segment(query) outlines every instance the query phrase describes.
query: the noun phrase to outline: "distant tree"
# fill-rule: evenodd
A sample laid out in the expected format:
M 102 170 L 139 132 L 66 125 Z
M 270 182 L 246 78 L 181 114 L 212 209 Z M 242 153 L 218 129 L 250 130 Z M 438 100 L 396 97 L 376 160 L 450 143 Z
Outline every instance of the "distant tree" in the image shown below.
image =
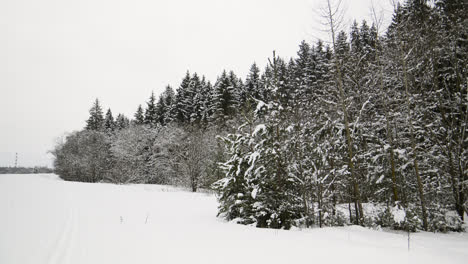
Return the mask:
M 51 153 L 53 154 L 55 158 L 54 163 L 55 171 L 59 176 L 65 180 L 91 182 L 98 182 L 109 176 L 110 170 L 112 165 L 110 155 L 110 146 L 107 135 L 103 132 L 92 130 L 85 130 L 73 133 L 67 136 L 64 142 L 60 142 Z
M 212 119 L 219 124 L 223 124 L 235 114 L 237 110 L 237 106 L 239 105 L 239 96 L 238 92 L 236 88 L 239 84 L 236 76 L 231 71 L 229 74 L 224 70 L 220 77 L 219 75 L 217 82 L 214 84 L 213 95 L 212 113 L 213 113 Z
M 314 70 L 315 66 L 315 62 L 313 58 L 314 49 L 306 42 L 302 41 L 299 47 L 299 51 L 297 53 L 297 57 L 294 61 L 294 83 L 296 90 L 295 94 L 296 94 L 297 99 L 302 98 L 302 100 L 308 100 L 311 95 L 312 91 L 313 83 L 315 79 L 315 72 Z
M 171 122 L 172 118 L 171 113 L 174 106 L 173 104 L 175 98 L 175 94 L 172 88 L 168 85 L 165 89 L 163 93 L 161 95 L 156 106 L 157 110 L 158 123 L 164 126 Z
M 182 144 L 182 150 L 179 154 L 178 159 L 181 172 L 184 174 L 189 186 L 194 193 L 203 185 L 204 181 L 207 177 L 207 159 L 213 146 L 209 145 L 209 138 L 198 127 L 191 127 Z
M 103 129 L 104 122 L 103 111 L 98 99 L 96 99 L 89 111 L 90 115 L 90 116 L 87 121 L 86 129 L 88 130 L 92 130 L 99 131 Z
M 153 134 L 154 132 L 146 126 L 132 126 L 120 130 L 116 133 L 116 137 L 111 146 L 111 150 L 114 162 L 114 164 L 112 172 L 107 179 L 109 181 L 119 183 L 144 183 L 148 182 L 148 179 L 154 175 L 154 168 L 151 163 L 151 149 Z
M 205 125 L 210 121 L 212 114 L 211 107 L 213 103 L 213 96 L 212 98 L 213 93 L 212 92 L 213 88 L 210 82 L 206 80 L 204 76 L 203 76 L 200 83 L 201 87 L 199 94 L 200 99 L 199 104 L 200 114 L 201 118 L 201 122 Z
M 156 126 L 158 118 L 157 113 L 156 103 L 156 99 L 154 93 L 155 92 L 152 92 L 148 102 L 147 103 L 147 107 L 145 113 L 144 123 L 149 126 L 152 127 Z
M 165 104 L 164 96 L 165 95 L 161 94 L 156 105 L 156 115 L 157 117 L 156 122 L 161 125 L 164 126 L 165 124 L 165 116 L 168 109 Z
M 186 99 L 186 107 L 187 115 L 189 118 L 189 123 L 194 124 L 200 124 L 202 117 L 203 107 L 204 97 L 203 99 L 202 86 L 201 80 L 196 72 L 194 73 L 190 81 L 189 87 L 188 87 L 186 95 L 188 96 Z
M 106 113 L 105 119 L 104 122 L 104 131 L 109 134 L 111 134 L 114 132 L 116 125 L 110 108 L 109 108 Z
M 248 75 L 247 75 L 245 83 L 243 87 L 242 93 L 240 95 L 240 103 L 245 106 L 247 102 L 252 105 L 254 101 L 253 99 L 262 100 L 264 100 L 263 95 L 262 97 L 263 93 L 260 82 L 260 70 L 256 64 L 257 63 L 253 63 L 250 68 Z
M 139 105 L 137 110 L 135 114 L 134 115 L 134 122 L 136 125 L 140 125 L 144 124 L 144 117 L 145 119 L 143 109 L 141 105 Z
M 116 129 L 121 130 L 129 127 L 130 125 L 130 121 L 126 116 L 122 114 L 118 114 L 118 115 L 115 122 L 116 124 Z
M 182 81 L 180 85 L 177 89 L 171 115 L 172 120 L 181 123 L 187 122 L 190 118 L 191 113 L 189 109 L 192 100 L 189 88 L 191 81 L 191 74 L 187 71 L 185 76 Z
M 164 123 L 168 124 L 172 122 L 173 120 L 171 113 L 172 113 L 175 106 L 175 98 L 176 96 L 174 91 L 172 87 L 168 85 L 165 90 L 164 92 L 165 104 L 167 108 L 167 112 L 165 113 L 164 122 Z
M 153 139 L 151 147 L 151 165 L 154 170 L 154 174 L 150 182 L 153 183 L 179 185 L 187 185 L 188 178 L 184 174 L 183 168 L 180 163 L 180 156 L 185 152 L 184 148 L 186 133 L 181 127 L 174 124 L 170 124 L 158 129 Z

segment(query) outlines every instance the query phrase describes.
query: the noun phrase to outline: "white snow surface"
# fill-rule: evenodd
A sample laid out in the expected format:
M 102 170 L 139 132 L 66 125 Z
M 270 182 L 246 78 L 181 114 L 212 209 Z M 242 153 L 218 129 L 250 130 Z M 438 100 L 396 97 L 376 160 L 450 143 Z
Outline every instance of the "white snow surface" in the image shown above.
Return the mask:
M 395 206 L 391 209 L 392 211 L 392 213 L 395 223 L 397 223 L 399 224 L 404 222 L 406 217 L 405 211 L 401 208 L 397 207 L 399 206 Z
M 0 175 L 0 264 L 25 263 L 64 263 L 228 263 L 426 263 L 468 263 L 468 233 L 435 234 L 423 232 L 411 234 L 411 248 L 408 252 L 406 233 L 372 230 L 356 226 L 300 230 L 280 230 L 262 229 L 225 222 L 217 217 L 217 201 L 213 195 L 204 193 L 191 193 L 179 188 L 154 185 L 121 185 L 66 182 L 51 174 L 36 175 Z
M 251 134 L 254 136 L 255 136 L 260 132 L 265 133 L 263 132 L 267 129 L 266 128 L 265 124 L 261 124 L 257 125 L 253 133 Z

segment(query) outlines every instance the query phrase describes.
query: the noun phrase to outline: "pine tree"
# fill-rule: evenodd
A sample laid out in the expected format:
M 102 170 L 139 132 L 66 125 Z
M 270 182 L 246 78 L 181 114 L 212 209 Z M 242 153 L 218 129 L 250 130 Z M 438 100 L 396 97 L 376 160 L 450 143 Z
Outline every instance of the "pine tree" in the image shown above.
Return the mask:
M 167 114 L 168 108 L 165 103 L 165 101 L 164 94 L 161 94 L 156 105 L 156 115 L 157 117 L 156 122 L 162 126 L 166 125 L 165 120 L 166 120 L 165 118 Z
M 213 90 L 213 100 L 212 109 L 213 115 L 212 119 L 219 124 L 225 124 L 228 119 L 233 116 L 236 112 L 236 108 L 238 105 L 238 94 L 236 89 L 237 85 L 238 87 L 237 78 L 232 72 L 228 75 L 225 70 L 218 78 Z
M 200 93 L 201 101 L 201 121 L 206 125 L 211 120 L 212 114 L 213 114 L 211 110 L 212 110 L 213 98 L 212 99 L 213 92 L 213 88 L 210 82 L 206 80 L 204 76 L 203 75 L 201 82 L 201 89 Z
M 277 58 L 274 54 L 271 64 L 272 74 L 269 82 L 272 86 L 267 88 L 274 93 L 274 100 L 267 104 L 258 100 L 256 115 L 266 116 L 264 124 L 257 125 L 254 131 L 232 135 L 224 138 L 230 153 L 231 157 L 223 166 L 227 173 L 227 177 L 215 184 L 220 196 L 220 211 L 227 219 L 240 218 L 240 223 L 255 223 L 258 227 L 281 228 L 289 229 L 293 225 L 293 221 L 300 217 L 300 201 L 294 197 L 293 181 L 287 173 L 287 160 L 284 143 L 288 135 L 286 119 L 280 103 L 279 94 L 280 87 L 279 76 L 280 66 Z M 239 130 L 243 131 L 254 123 L 251 119 L 248 124 L 242 125 Z
M 139 105 L 137 110 L 134 115 L 134 123 L 137 125 L 143 125 L 145 120 L 143 109 L 141 105 Z
M 233 98 L 232 102 L 233 106 L 232 106 L 236 111 L 240 105 L 240 101 L 241 89 L 243 85 L 242 79 L 237 77 L 235 73 L 232 71 L 230 71 L 228 77 L 231 84 L 231 88 L 230 86 L 232 96 Z
M 165 109 L 163 122 L 164 124 L 168 124 L 173 121 L 171 114 L 173 112 L 175 97 L 175 93 L 171 86 L 167 85 L 163 93 Z
M 90 115 L 89 119 L 87 121 L 86 130 L 93 130 L 98 131 L 102 130 L 104 125 L 104 121 L 103 112 L 98 99 L 97 98 L 93 104 L 93 105 L 89 111 Z
M 436 2 L 437 29 L 436 36 L 437 58 L 432 58 L 434 73 L 434 82 L 437 88 L 434 94 L 438 101 L 438 118 L 440 122 L 440 130 L 432 133 L 437 136 L 435 141 L 440 147 L 444 157 L 443 162 L 445 166 L 452 191 L 454 207 L 461 219 L 464 220 L 464 212 L 468 212 L 467 193 L 468 188 L 467 184 L 468 180 L 467 169 L 468 152 L 465 146 L 467 135 L 466 131 L 468 114 L 466 110 L 468 103 L 467 91 L 468 83 L 468 69 L 463 65 L 468 65 L 468 30 L 466 26 L 468 19 L 467 11 L 468 5 L 465 1 L 458 0 L 454 1 L 440 0 Z
M 173 120 L 178 122 L 183 123 L 189 120 L 190 116 L 189 107 L 188 103 L 190 102 L 191 98 L 188 90 L 190 85 L 191 79 L 190 73 L 187 71 L 185 76 L 182 81 L 178 89 L 175 97 L 174 104 L 171 115 Z
M 187 91 L 188 96 L 186 102 L 187 110 L 189 118 L 189 123 L 194 124 L 200 124 L 202 117 L 203 107 L 204 97 L 203 99 L 202 86 L 201 81 L 198 75 L 194 73 L 191 79 L 189 87 Z
M 116 124 L 116 129 L 118 130 L 122 130 L 128 128 L 130 125 L 130 121 L 126 116 L 122 114 L 118 114 L 118 115 L 115 122 Z
M 399 110 L 403 117 L 401 123 L 400 142 L 400 148 L 404 150 L 407 154 L 403 156 L 406 163 L 412 166 L 407 166 L 407 173 L 415 176 L 406 178 L 405 190 L 408 194 L 405 198 L 410 202 L 418 202 L 424 231 L 429 229 L 429 214 L 426 187 L 426 183 L 431 179 L 429 160 L 433 158 L 430 154 L 431 144 L 425 140 L 430 138 L 425 129 L 425 121 L 423 117 L 429 109 L 427 107 L 431 100 L 429 97 L 421 96 L 424 91 L 424 73 L 430 69 L 425 69 L 428 65 L 424 54 L 427 47 L 423 47 L 425 41 L 421 41 L 421 37 L 427 34 L 420 34 L 428 27 L 424 19 L 427 8 L 424 3 L 417 1 L 412 2 L 407 2 L 404 6 L 396 8 L 394 17 L 388 31 L 388 42 L 390 47 L 395 49 L 395 54 L 389 54 L 389 57 L 399 75 L 394 82 L 399 86 L 402 97 L 402 104 Z
M 155 127 L 157 123 L 158 118 L 157 113 L 156 105 L 156 101 L 155 96 L 153 91 L 147 103 L 147 107 L 145 113 L 144 123 L 149 126 L 151 127 Z
M 306 42 L 302 41 L 299 47 L 299 51 L 297 53 L 297 57 L 294 61 L 295 68 L 293 82 L 294 80 L 294 85 L 297 89 L 295 97 L 296 97 L 298 102 L 302 102 L 304 103 L 308 101 L 312 95 L 312 88 L 313 84 L 316 79 L 315 72 L 315 63 L 313 55 L 315 50 Z
M 376 131 L 380 131 L 380 133 L 374 133 L 371 144 L 373 144 L 367 154 L 368 159 L 365 161 L 371 165 L 368 174 L 380 175 L 377 180 L 373 179 L 375 188 L 370 195 L 374 201 L 384 202 L 391 200 L 395 206 L 401 206 L 402 196 L 402 185 L 400 181 L 398 158 L 398 151 L 392 124 L 398 121 L 397 107 L 400 103 L 401 99 L 398 92 L 390 85 L 388 73 L 392 72 L 390 64 L 384 58 L 384 44 L 377 34 L 377 29 L 374 25 L 378 25 L 376 16 L 375 20 L 370 33 L 372 49 L 375 55 L 370 61 L 366 72 L 369 86 L 378 88 L 371 91 L 377 95 L 369 112 L 373 113 L 369 121 L 371 128 Z M 384 199 L 377 199 L 379 197 Z
M 261 91 L 260 76 L 260 70 L 256 64 L 257 63 L 253 63 L 250 68 L 248 75 L 247 75 L 244 87 L 243 92 L 241 95 L 240 102 L 245 105 L 248 100 L 252 103 L 255 99 L 260 100 L 264 100 L 263 95 L 262 97 L 263 92 Z
M 105 119 L 104 122 L 104 129 L 106 133 L 111 134 L 114 132 L 115 128 L 115 123 L 114 119 L 112 115 L 111 109 L 109 108 L 106 113 Z

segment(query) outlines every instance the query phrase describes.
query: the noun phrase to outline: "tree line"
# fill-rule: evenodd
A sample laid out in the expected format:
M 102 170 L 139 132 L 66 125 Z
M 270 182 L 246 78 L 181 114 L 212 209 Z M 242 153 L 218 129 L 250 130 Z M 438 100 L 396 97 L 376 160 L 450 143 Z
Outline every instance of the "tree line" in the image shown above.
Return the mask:
M 49 168 L 45 166 L 36 166 L 34 167 L 0 167 L 0 174 L 24 174 L 43 173 L 53 173 L 53 169 Z
M 194 192 L 199 188 L 211 188 L 217 192 L 220 204 L 218 214 L 227 219 L 260 227 L 287 228 L 294 226 L 329 226 L 350 223 L 368 226 L 376 225 L 398 229 L 442 231 L 459 230 L 467 208 L 468 182 L 466 129 L 468 114 L 468 19 L 467 4 L 461 0 L 437 0 L 432 4 L 418 0 L 410 0 L 396 6 L 391 23 L 384 35 L 379 34 L 378 23 L 352 23 L 348 33 L 338 30 L 337 8 L 328 1 L 323 13 L 332 42 L 300 43 L 296 58 L 286 60 L 274 54 L 263 71 L 254 63 L 244 81 L 233 72 L 223 71 L 214 84 L 195 73 L 187 73 L 176 90 L 168 86 L 158 98 L 152 93 L 144 108 L 141 104 L 131 119 L 119 114 L 115 120 L 110 109 L 104 114 L 99 101 L 94 101 L 85 129 L 68 135 L 54 150 L 56 173 L 66 180 L 97 182 L 174 184 L 189 186 Z M 382 210 L 376 213 L 368 212 L 369 204 L 378 204 Z M 399 210 L 404 212 L 404 222 L 397 218 Z

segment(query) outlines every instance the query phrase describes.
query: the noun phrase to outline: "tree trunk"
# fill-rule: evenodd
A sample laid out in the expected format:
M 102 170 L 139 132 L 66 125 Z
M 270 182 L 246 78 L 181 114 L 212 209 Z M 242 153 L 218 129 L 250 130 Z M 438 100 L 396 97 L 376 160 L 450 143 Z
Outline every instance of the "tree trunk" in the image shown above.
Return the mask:
M 332 215 L 335 216 L 336 214 L 336 206 L 337 200 L 335 190 L 335 186 L 333 182 L 331 183 L 332 199 Z M 332 157 L 330 160 L 331 171 L 332 170 L 333 172 L 334 168 L 334 161 Z
M 317 192 L 318 198 L 318 208 L 319 222 L 319 226 L 321 229 L 322 225 L 322 189 L 321 183 L 318 183 L 317 188 L 318 188 Z
M 391 132 L 390 121 L 389 123 L 388 109 L 387 104 L 385 99 L 383 100 L 384 104 L 384 109 L 386 122 L 387 138 L 389 146 L 389 157 L 391 168 L 392 189 L 393 193 L 393 201 L 396 202 L 399 200 L 398 191 L 397 186 L 398 186 L 396 177 L 396 173 L 394 155 L 393 142 L 393 138 Z M 381 91 L 383 91 L 383 71 L 381 68 Z
M 345 128 L 346 134 L 346 138 L 348 150 L 348 166 L 350 171 L 351 177 L 351 182 L 353 190 L 353 198 L 357 208 L 356 213 L 357 224 L 361 223 L 364 216 L 363 213 L 361 200 L 360 189 L 356 177 L 354 169 L 354 165 L 353 144 L 350 132 L 347 109 L 345 103 L 345 97 L 343 85 L 343 78 L 340 64 L 335 56 L 334 65 L 336 69 L 336 74 L 335 78 L 338 87 L 341 109 L 343 113 L 343 117 Z M 335 18 L 336 12 L 332 11 L 330 0 L 327 1 L 328 6 L 327 11 L 328 12 L 327 16 L 330 27 L 333 45 L 333 49 L 336 56 L 335 30 L 336 24 Z
M 406 66 L 406 61 L 400 51 L 403 68 L 404 84 L 405 88 L 405 92 L 407 111 L 407 123 L 410 129 L 410 134 L 411 146 L 413 154 L 413 162 L 414 170 L 417 182 L 418 190 L 419 197 L 421 206 L 423 221 L 423 227 L 426 232 L 428 227 L 427 218 L 427 213 L 425 201 L 424 194 L 423 186 L 419 171 L 418 158 L 415 139 L 414 133 L 414 129 L 411 116 L 411 112 L 409 96 L 409 87 Z

